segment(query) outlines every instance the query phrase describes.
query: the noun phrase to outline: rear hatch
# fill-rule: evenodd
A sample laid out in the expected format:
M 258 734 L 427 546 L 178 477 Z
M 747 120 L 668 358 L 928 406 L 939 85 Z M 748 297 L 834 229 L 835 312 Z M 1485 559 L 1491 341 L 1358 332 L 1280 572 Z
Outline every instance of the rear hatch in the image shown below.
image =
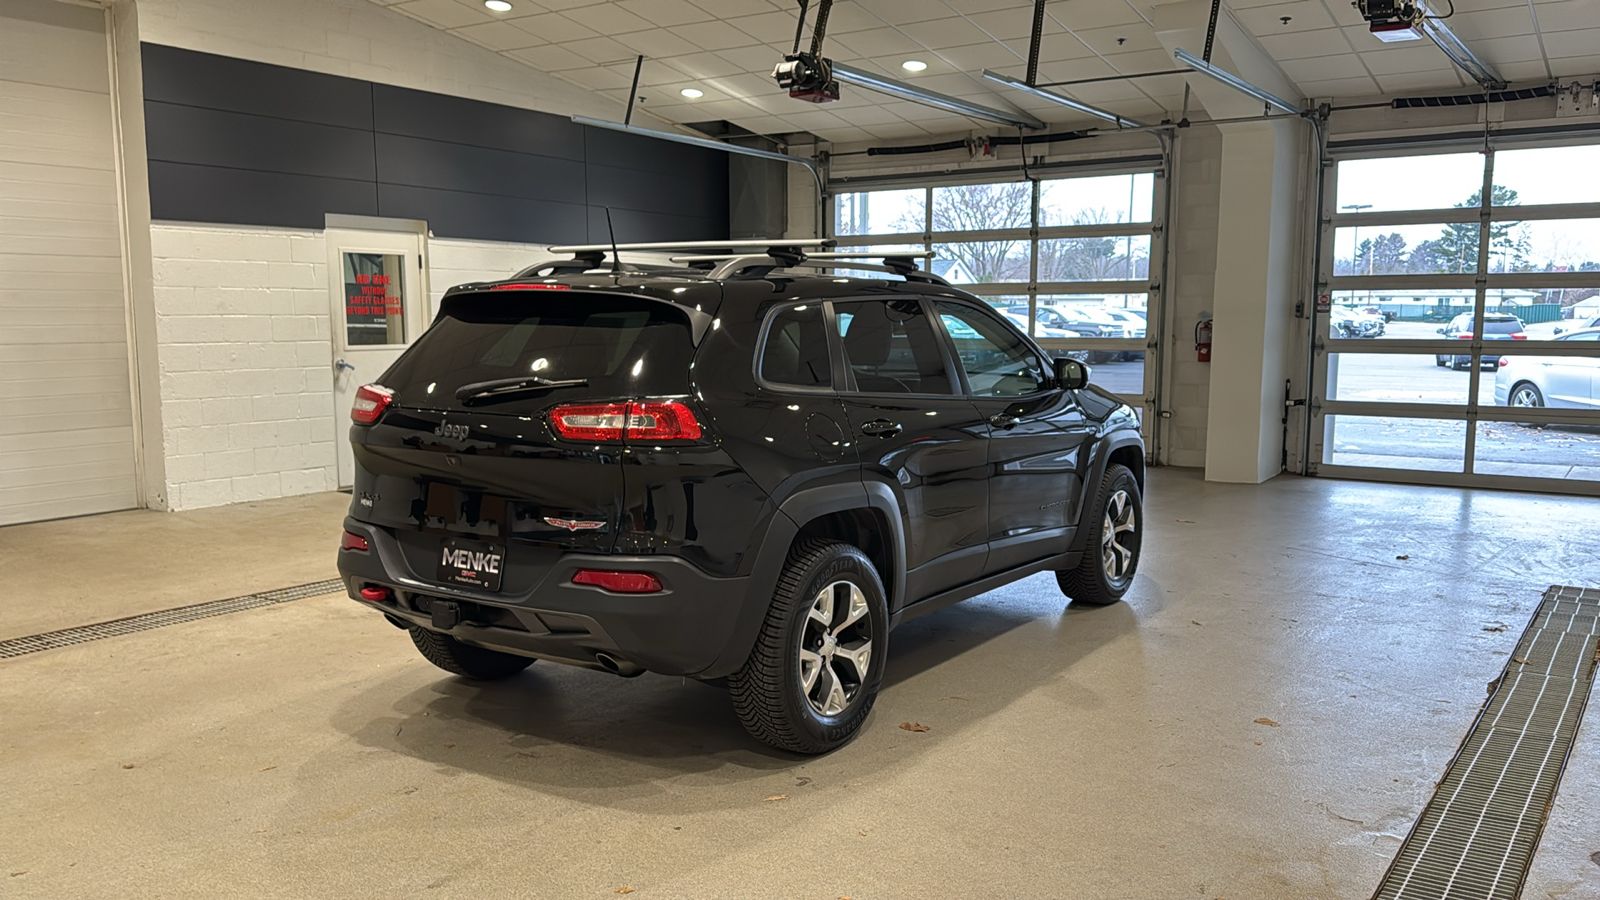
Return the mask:
M 672 410 L 638 405 L 643 400 L 689 410 L 690 370 L 700 313 L 645 296 L 542 287 L 538 289 L 486 289 L 446 296 L 435 324 L 380 378 L 393 397 L 375 424 L 350 429 L 356 463 L 356 516 L 392 530 L 416 575 L 500 591 L 498 573 L 452 575 L 442 561 L 454 553 L 505 554 L 508 580 L 518 568 L 530 578 L 563 551 L 610 553 L 622 528 L 624 423 L 646 421 L 670 428 Z

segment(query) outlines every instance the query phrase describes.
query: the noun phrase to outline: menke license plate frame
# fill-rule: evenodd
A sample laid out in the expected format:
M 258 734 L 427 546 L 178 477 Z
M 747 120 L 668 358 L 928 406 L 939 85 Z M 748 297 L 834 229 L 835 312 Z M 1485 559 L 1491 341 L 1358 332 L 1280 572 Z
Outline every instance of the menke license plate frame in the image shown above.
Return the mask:
M 500 591 L 505 563 L 505 545 L 496 543 L 459 538 L 449 538 L 442 543 L 437 571 L 437 579 L 442 582 L 471 587 L 491 592 Z

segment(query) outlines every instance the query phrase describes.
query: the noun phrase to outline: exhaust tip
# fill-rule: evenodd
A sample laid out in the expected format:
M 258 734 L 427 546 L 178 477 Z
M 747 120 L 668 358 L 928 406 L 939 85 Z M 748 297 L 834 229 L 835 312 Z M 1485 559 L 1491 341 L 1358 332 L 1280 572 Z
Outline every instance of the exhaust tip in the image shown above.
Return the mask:
M 607 653 L 597 653 L 596 660 L 600 666 L 606 670 L 621 677 L 630 678 L 640 676 L 645 670 L 636 664 L 619 659 Z

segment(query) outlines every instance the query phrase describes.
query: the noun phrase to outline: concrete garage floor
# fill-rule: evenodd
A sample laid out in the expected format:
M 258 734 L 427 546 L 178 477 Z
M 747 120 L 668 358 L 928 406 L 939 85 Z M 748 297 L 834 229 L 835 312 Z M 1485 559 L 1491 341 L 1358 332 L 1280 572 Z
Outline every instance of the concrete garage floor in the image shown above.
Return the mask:
M 507 683 L 473 687 L 425 664 L 403 634 L 342 596 L 321 597 L 0 661 L 0 893 L 8 897 L 614 897 L 631 887 L 636 898 L 784 897 L 1343 898 L 1368 898 L 1548 584 L 1600 585 L 1600 505 L 1591 500 L 1280 477 L 1262 488 L 1208 484 L 1191 471 L 1153 470 L 1144 563 L 1129 603 L 1101 610 L 1068 607 L 1049 578 L 1036 577 L 909 624 L 892 637 L 888 682 L 862 737 L 826 758 L 801 759 L 765 750 L 744 735 L 718 689 L 649 674 L 633 681 L 541 663 Z M 0 529 L 7 602 L 0 605 L 0 634 L 169 606 L 330 578 L 342 495 L 187 514 L 130 514 Z M 1600 896 L 1600 745 L 1593 717 L 1582 732 L 1525 893 L 1528 898 Z M 190 554 L 198 537 L 255 517 L 258 527 L 235 531 L 240 559 L 281 559 L 278 571 Z M 162 577 L 117 578 L 117 567 L 130 558 L 161 560 Z M 37 551 L 50 554 L 54 576 L 39 576 Z

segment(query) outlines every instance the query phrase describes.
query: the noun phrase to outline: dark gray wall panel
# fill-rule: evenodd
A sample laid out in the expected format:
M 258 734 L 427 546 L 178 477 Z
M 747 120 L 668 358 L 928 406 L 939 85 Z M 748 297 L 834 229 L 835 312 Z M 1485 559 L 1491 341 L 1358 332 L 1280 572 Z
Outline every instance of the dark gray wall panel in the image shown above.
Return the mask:
M 387 134 L 377 134 L 378 180 L 384 183 L 581 204 L 585 202 L 585 165 L 581 162 Z
M 541 243 L 587 242 L 606 239 L 604 206 L 612 206 L 620 241 L 719 239 L 728 237 L 728 158 L 717 151 L 577 125 L 566 117 L 144 43 L 143 58 L 153 217 L 160 219 L 322 228 L 326 212 L 423 219 L 436 236 Z
M 610 210 L 618 243 L 647 242 L 678 240 L 714 240 L 727 238 L 727 220 L 725 216 L 718 219 L 614 208 Z M 605 209 L 592 206 L 588 208 L 589 229 L 585 243 L 605 243 L 609 241 Z
M 596 165 L 591 163 L 588 167 L 588 197 L 590 205 L 704 217 L 712 204 L 727 208 L 727 187 L 725 170 L 721 179 L 698 177 L 691 174 L 666 174 L 626 168 Z
M 377 187 L 373 182 L 262 172 L 150 160 L 149 169 L 152 218 L 189 221 L 254 225 L 268 225 L 322 229 L 326 213 L 378 216 Z
M 378 132 L 441 140 L 462 144 L 580 161 L 584 159 L 584 128 L 565 117 L 445 95 L 374 84 L 375 128 Z
M 293 120 L 367 129 L 372 127 L 372 86 L 369 82 L 159 45 L 145 43 L 141 45 L 144 96 L 149 100 Z
M 151 160 L 187 163 L 281 173 L 301 174 L 372 182 L 376 177 L 372 132 L 321 124 L 289 121 L 147 100 L 145 106 L 148 154 Z
M 385 184 L 379 184 L 379 215 L 387 217 L 425 219 L 435 236 L 474 239 L 545 243 L 569 242 L 584 235 L 586 209 L 583 205 Z

